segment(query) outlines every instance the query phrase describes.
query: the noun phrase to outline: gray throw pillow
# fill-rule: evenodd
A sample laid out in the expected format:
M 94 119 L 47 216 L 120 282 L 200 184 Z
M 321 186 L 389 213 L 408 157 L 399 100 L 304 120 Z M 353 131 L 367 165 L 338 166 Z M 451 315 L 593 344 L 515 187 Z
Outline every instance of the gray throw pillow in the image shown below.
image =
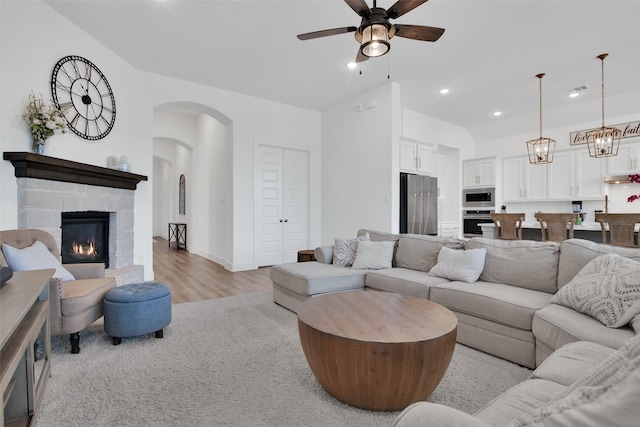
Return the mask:
M 368 233 L 359 236 L 355 239 L 344 240 L 342 239 L 335 239 L 335 242 L 333 256 L 333 265 L 341 267 L 349 267 L 353 264 L 356 254 L 359 242 L 366 241 L 370 241 L 370 237 Z

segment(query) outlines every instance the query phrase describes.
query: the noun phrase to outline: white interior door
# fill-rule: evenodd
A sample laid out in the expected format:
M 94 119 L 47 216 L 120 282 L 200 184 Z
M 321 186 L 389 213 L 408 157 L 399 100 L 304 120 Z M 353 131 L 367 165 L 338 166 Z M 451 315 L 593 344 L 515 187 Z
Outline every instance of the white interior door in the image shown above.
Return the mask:
M 284 197 L 283 204 L 284 220 L 283 233 L 284 237 L 283 244 L 283 262 L 293 262 L 297 261 L 297 251 L 309 248 L 308 247 L 308 153 L 303 151 L 284 149 Z
M 256 155 L 256 164 L 255 259 L 257 266 L 264 266 L 297 261 L 297 250 L 308 249 L 308 152 L 258 145 Z

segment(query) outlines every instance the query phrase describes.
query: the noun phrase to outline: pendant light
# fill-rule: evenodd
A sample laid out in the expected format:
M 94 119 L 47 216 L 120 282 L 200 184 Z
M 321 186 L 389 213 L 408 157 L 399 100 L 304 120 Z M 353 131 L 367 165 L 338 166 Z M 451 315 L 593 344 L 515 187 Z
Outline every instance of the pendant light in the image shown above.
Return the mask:
M 585 133 L 590 156 L 596 158 L 617 156 L 622 132 L 619 129 L 611 127 L 605 127 L 605 116 L 604 101 L 605 97 L 604 86 L 604 59 L 609 55 L 605 53 L 596 57 L 601 60 L 601 95 L 602 117 L 602 124 L 601 128 L 591 131 Z
M 539 80 L 539 108 L 540 112 L 539 115 L 540 119 L 539 121 L 540 137 L 526 142 L 529 160 L 531 164 L 543 164 L 552 163 L 553 161 L 556 143 L 554 139 L 542 137 L 542 78 L 546 75 L 543 73 L 535 75 Z

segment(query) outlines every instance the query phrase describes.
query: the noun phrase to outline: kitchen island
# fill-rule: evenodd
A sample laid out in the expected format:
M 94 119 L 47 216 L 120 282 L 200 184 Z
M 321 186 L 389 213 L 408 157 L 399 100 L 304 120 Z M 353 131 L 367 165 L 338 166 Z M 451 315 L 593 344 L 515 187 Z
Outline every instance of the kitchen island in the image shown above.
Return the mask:
M 601 226 L 599 222 L 582 222 L 584 223 L 574 225 L 574 238 L 578 238 L 592 241 L 602 243 L 602 237 Z M 522 238 L 525 240 L 534 240 L 541 241 L 542 237 L 540 227 L 540 223 L 537 221 L 524 221 L 522 227 Z M 495 224 L 492 222 L 479 224 L 482 230 L 484 238 L 495 238 Z M 638 231 L 638 226 L 636 226 L 636 234 Z

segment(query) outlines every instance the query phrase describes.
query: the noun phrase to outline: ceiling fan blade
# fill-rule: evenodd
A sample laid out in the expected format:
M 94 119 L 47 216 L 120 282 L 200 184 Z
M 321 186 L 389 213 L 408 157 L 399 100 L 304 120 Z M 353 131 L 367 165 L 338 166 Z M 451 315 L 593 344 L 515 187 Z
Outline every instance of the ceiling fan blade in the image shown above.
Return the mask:
M 323 37 L 330 36 L 352 32 L 356 31 L 358 27 L 350 26 L 348 27 L 344 27 L 324 30 L 306 33 L 297 35 L 297 38 L 301 40 L 308 40 Z
M 368 57 L 362 53 L 361 49 L 358 49 L 358 52 L 355 61 L 356 63 L 360 63 L 369 59 L 369 57 Z
M 395 19 L 403 15 L 419 6 L 428 0 L 398 0 L 394 5 L 387 9 L 387 14 L 388 18 Z
M 358 15 L 363 16 L 361 17 L 367 16 L 370 14 L 370 10 L 368 6 L 364 0 L 345 0 L 345 1 Z
M 396 28 L 395 36 L 424 41 L 428 41 L 433 42 L 437 41 L 442 35 L 445 31 L 445 29 L 434 27 L 423 26 L 413 25 L 408 25 L 394 24 L 395 30 Z

